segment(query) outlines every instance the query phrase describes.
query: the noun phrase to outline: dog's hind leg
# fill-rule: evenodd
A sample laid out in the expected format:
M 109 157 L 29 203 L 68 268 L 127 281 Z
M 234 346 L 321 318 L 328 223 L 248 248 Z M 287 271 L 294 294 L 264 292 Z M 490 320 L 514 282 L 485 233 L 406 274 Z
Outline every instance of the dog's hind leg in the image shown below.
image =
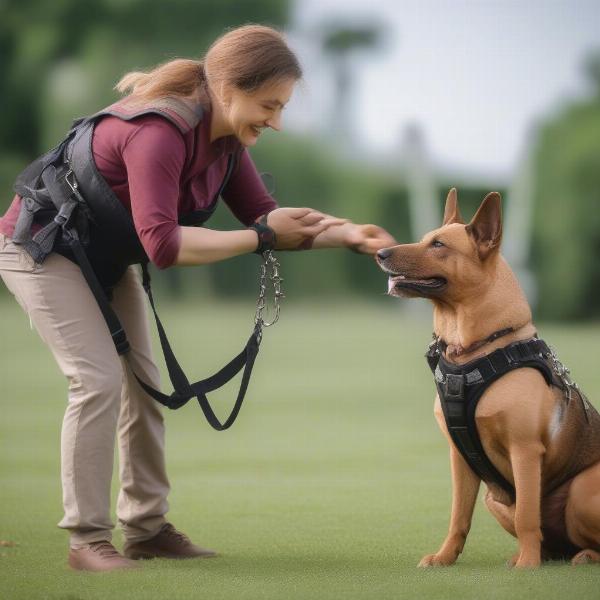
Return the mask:
M 517 536 L 515 528 L 515 504 L 507 505 L 496 500 L 490 490 L 488 490 L 484 497 L 484 503 L 492 515 L 507 532 L 516 538 Z M 507 561 L 507 565 L 511 567 L 515 566 L 520 554 L 519 551 Z
M 572 481 L 565 511 L 565 520 L 569 539 L 576 545 L 584 549 L 571 560 L 573 565 L 594 562 L 600 562 L 600 514 L 600 463 L 596 463 L 578 474 Z
M 517 537 L 515 526 L 515 503 L 509 506 L 496 500 L 489 489 L 484 497 L 484 501 L 486 506 L 490 512 L 504 529 L 513 536 Z

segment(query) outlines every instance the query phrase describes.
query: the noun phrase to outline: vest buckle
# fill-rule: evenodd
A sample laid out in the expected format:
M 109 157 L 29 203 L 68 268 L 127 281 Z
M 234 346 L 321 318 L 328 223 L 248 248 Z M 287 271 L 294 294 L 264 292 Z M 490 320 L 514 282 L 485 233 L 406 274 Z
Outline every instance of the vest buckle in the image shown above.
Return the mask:
M 447 400 L 462 401 L 464 398 L 464 379 L 463 375 L 451 374 L 447 374 L 445 384 L 445 396 Z

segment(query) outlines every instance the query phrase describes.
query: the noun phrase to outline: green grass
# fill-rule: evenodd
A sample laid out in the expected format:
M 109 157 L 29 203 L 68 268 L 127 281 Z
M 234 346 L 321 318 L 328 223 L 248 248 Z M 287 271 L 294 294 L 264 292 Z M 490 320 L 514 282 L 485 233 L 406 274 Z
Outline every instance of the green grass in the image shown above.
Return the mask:
M 309 305 L 285 304 L 280 324 L 267 331 L 244 408 L 238 422 L 226 433 L 212 432 L 195 404 L 167 414 L 167 460 L 172 484 L 170 520 L 199 543 L 218 550 L 221 557 L 204 561 L 151 561 L 138 572 L 87 574 L 70 571 L 66 565 L 67 535 L 54 526 L 62 516 L 59 465 L 59 433 L 65 402 L 65 385 L 51 357 L 14 302 L 0 302 L 2 329 L 0 419 L 0 539 L 16 542 L 16 547 L 0 547 L 0 599 L 202 598 L 295 599 L 324 598 L 507 599 L 599 598 L 600 566 L 573 567 L 555 562 L 530 573 L 507 569 L 505 563 L 516 547 L 513 539 L 500 528 L 479 501 L 465 552 L 453 568 L 427 570 L 415 568 L 421 556 L 437 549 L 446 532 L 449 514 L 450 488 L 447 448 L 432 417 L 433 385 L 422 355 L 431 331 L 427 311 L 408 312 L 392 300 L 378 304 L 337 305 L 333 299 Z M 241 348 L 251 328 L 253 305 L 169 305 L 161 300 L 161 314 L 177 353 L 190 375 L 200 378 L 219 367 Z M 600 325 L 541 327 L 541 333 L 555 346 L 593 402 L 600 400 L 600 370 L 597 366 Z M 212 396 L 224 415 L 233 398 L 233 387 Z M 117 532 L 116 545 L 123 543 Z

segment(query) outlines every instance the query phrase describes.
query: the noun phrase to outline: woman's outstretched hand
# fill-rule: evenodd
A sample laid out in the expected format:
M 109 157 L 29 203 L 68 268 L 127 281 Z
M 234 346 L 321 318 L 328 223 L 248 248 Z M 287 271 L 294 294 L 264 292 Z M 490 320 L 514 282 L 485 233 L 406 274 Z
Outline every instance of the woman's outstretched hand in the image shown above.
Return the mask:
M 276 249 L 283 250 L 290 250 L 299 249 L 332 226 L 341 226 L 349 221 L 330 216 L 309 208 L 279 208 L 270 212 L 267 217 L 267 225 L 276 232 Z
M 314 241 L 313 248 L 320 248 L 346 247 L 358 253 L 373 255 L 380 249 L 397 245 L 397 241 L 384 229 L 376 225 L 370 224 L 357 224 L 347 221 L 346 222 L 329 228 L 316 237 Z
M 339 227 L 345 230 L 343 234 L 344 246 L 356 252 L 365 254 L 374 255 L 379 249 L 397 245 L 397 241 L 384 228 L 371 224 L 359 224 L 349 223 Z

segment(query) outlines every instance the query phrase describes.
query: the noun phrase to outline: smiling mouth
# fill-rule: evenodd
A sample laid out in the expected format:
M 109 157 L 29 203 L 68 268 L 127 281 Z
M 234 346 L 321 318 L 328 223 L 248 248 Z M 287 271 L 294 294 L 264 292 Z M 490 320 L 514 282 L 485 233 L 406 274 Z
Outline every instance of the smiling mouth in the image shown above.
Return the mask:
M 438 293 L 444 290 L 447 285 L 447 280 L 440 276 L 436 276 L 424 278 L 411 278 L 407 276 L 399 274 L 390 274 L 388 281 L 388 295 L 399 295 L 404 291 L 410 291 L 425 295 Z
M 250 128 L 251 130 L 257 137 L 260 136 L 264 128 L 262 127 L 252 126 L 251 124 Z

